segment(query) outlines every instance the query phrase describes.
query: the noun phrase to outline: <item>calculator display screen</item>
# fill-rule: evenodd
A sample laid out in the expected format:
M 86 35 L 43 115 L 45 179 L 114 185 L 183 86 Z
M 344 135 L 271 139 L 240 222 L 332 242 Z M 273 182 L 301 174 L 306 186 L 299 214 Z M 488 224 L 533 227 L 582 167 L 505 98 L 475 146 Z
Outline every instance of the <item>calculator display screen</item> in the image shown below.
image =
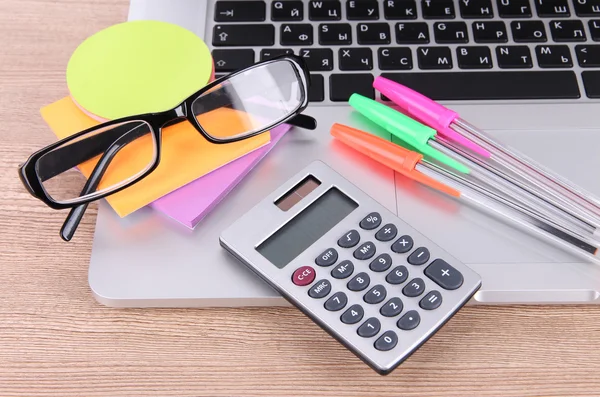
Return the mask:
M 307 248 L 320 238 L 349 214 L 359 205 L 336 188 L 331 188 L 325 193 L 257 247 L 257 251 L 277 267 L 282 269 Z

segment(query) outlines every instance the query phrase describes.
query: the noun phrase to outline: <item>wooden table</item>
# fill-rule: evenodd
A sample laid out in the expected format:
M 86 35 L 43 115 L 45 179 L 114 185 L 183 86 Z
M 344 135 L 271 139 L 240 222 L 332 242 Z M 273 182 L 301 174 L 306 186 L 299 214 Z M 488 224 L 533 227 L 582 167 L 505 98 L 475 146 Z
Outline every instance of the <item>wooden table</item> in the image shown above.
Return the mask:
M 51 210 L 27 194 L 17 178 L 17 167 L 29 154 L 54 140 L 38 113 L 41 107 L 66 95 L 64 72 L 70 55 L 80 42 L 98 30 L 127 19 L 127 0 L 69 1 L 1 0 L 0 5 L 0 309 L 0 396 L 129 396 L 136 395 L 187 396 L 206 395 L 423 396 L 427 395 L 466 396 L 600 395 L 600 307 L 572 306 L 478 306 L 465 308 L 422 348 L 389 376 L 381 378 L 294 308 L 186 309 L 112 309 L 99 305 L 88 289 L 87 272 L 97 206 L 91 206 L 73 242 L 64 244 L 57 234 L 66 212 Z

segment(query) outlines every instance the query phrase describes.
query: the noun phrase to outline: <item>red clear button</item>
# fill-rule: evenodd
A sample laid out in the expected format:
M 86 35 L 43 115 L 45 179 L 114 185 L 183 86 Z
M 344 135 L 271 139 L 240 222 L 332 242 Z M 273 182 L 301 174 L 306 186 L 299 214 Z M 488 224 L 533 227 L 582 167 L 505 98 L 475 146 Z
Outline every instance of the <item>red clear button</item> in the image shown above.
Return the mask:
M 305 286 L 313 282 L 316 276 L 316 272 L 312 267 L 308 266 L 302 266 L 293 273 L 292 280 L 295 285 L 301 286 Z

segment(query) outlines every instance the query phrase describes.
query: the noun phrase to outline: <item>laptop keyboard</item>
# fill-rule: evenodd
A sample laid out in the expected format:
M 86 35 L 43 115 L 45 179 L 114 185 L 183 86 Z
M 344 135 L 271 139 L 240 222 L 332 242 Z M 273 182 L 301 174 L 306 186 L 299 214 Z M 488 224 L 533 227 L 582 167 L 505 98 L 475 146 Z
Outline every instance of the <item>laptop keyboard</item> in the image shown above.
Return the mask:
M 546 101 L 550 100 L 591 101 L 600 97 L 600 0 L 347 0 L 292 0 L 270 1 L 246 0 L 219 0 L 211 2 L 208 8 L 207 40 L 212 50 L 217 76 L 284 53 L 294 53 L 303 57 L 311 71 L 310 101 L 323 104 L 345 102 L 354 91 L 376 99 L 372 84 L 374 76 L 382 75 L 412 88 L 436 100 L 501 100 L 513 102 L 525 100 Z

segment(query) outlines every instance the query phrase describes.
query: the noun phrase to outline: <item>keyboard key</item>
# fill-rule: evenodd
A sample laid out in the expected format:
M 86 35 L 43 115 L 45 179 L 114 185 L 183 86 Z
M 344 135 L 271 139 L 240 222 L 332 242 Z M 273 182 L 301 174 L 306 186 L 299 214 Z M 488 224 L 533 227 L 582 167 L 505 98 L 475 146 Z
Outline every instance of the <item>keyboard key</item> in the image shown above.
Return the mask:
M 357 25 L 357 40 L 358 44 L 364 45 L 373 44 L 390 44 L 391 40 L 390 35 L 390 31 L 388 23 L 361 23 Z
M 399 44 L 424 44 L 429 43 L 429 34 L 428 27 L 427 23 L 421 22 L 414 23 L 397 23 L 395 28 L 396 34 L 396 42 Z
M 304 48 L 299 51 L 299 55 L 303 58 L 310 71 L 328 71 L 333 69 L 333 51 L 330 49 Z
M 381 222 L 381 215 L 377 212 L 373 212 L 371 213 L 370 213 L 362 219 L 360 223 L 360 227 L 366 230 L 372 230 L 380 226 Z
M 370 263 L 369 268 L 373 271 L 378 272 L 382 272 L 387 270 L 391 267 L 392 261 L 392 259 L 390 255 L 386 253 L 382 253 L 384 254 L 381 254 Z
M 408 284 L 404 287 L 402 291 L 405 296 L 410 297 L 415 297 L 420 295 L 424 292 L 425 286 L 425 285 L 424 281 L 420 278 L 416 278 L 408 282 Z
M 359 260 L 364 260 L 372 258 L 376 252 L 376 248 L 373 242 L 369 241 L 362 243 L 353 253 L 354 258 L 358 259 Z
M 388 351 L 394 348 L 397 344 L 398 338 L 395 332 L 391 331 L 387 331 L 378 338 L 374 344 L 374 346 L 377 350 L 384 351 Z
M 373 67 L 372 52 L 370 48 L 341 48 L 338 55 L 339 61 L 339 66 L 340 70 L 372 70 Z
M 396 267 L 386 276 L 386 281 L 391 284 L 396 285 L 405 282 L 408 276 L 408 270 L 405 266 L 401 265 Z
M 287 0 L 285 1 L 276 1 L 271 4 L 271 19 L 274 21 L 299 21 L 303 20 L 304 15 L 304 9 L 303 2 L 298 0 Z
M 600 15 L 600 0 L 573 0 L 576 16 L 585 17 L 594 17 Z
M 213 34 L 212 45 L 216 47 L 223 46 L 272 46 L 275 42 L 275 29 L 273 25 L 267 24 L 245 24 L 241 25 L 234 24 L 230 25 L 215 25 L 213 29 Z
M 391 20 L 417 19 L 417 8 L 415 0 L 386 0 L 383 2 L 384 6 L 384 15 L 386 19 Z
M 426 19 L 454 19 L 455 17 L 454 3 L 453 0 L 421 0 L 421 4 L 423 16 Z
M 319 27 L 319 44 L 324 45 L 347 45 L 352 43 L 352 27 L 348 24 L 343 24 L 321 24 Z
M 411 250 L 413 246 L 414 243 L 412 238 L 411 237 L 407 235 L 402 235 L 391 247 L 392 251 L 396 253 L 405 253 Z
M 446 47 L 419 47 L 417 50 L 417 56 L 418 64 L 420 69 L 452 69 L 452 58 L 450 48 Z
M 305 286 L 310 284 L 314 281 L 316 274 L 315 270 L 309 266 L 302 266 L 295 270 L 292 276 L 292 280 L 295 285 L 301 286 Z
M 312 102 L 320 102 L 324 101 L 324 79 L 322 75 L 318 74 L 311 74 L 310 76 L 311 82 L 308 93 L 309 101 Z
M 370 278 L 368 274 L 364 272 L 360 272 L 362 273 L 359 273 L 354 277 L 347 283 L 347 288 L 352 291 L 361 291 L 367 288 L 370 282 Z
M 577 57 L 579 66 L 582 67 L 600 67 L 600 45 L 577 45 L 575 48 L 575 52 Z
M 363 299 L 366 303 L 371 304 L 376 304 L 380 303 L 385 299 L 387 295 L 387 291 L 383 285 L 377 285 L 373 287 L 364 295 Z
M 573 42 L 584 41 L 586 40 L 586 36 L 584 32 L 584 27 L 582 21 L 578 20 L 564 20 L 562 21 L 550 21 L 550 29 L 552 37 L 555 42 Z
M 343 248 L 347 248 L 354 247 L 360 240 L 360 235 L 357 230 L 353 229 L 352 229 L 338 239 L 338 245 Z
M 346 15 L 348 20 L 375 20 L 379 19 L 379 6 L 377 0 L 351 0 L 346 2 Z
M 403 304 L 402 300 L 398 297 L 394 297 L 389 300 L 381 307 L 380 312 L 383 316 L 388 317 L 393 317 L 398 315 L 402 312 L 403 308 Z
M 359 304 L 354 304 L 343 313 L 340 318 L 343 323 L 348 324 L 355 324 L 362 320 L 364 314 L 364 310 Z
M 354 270 L 354 266 L 352 262 L 348 260 L 345 260 L 341 262 L 331 271 L 332 278 L 333 277 L 337 279 L 343 279 L 348 277 L 352 274 Z
M 333 295 L 325 302 L 324 306 L 326 310 L 331 311 L 338 311 L 344 308 L 348 301 L 347 295 L 343 292 L 339 291 Z
M 600 71 L 582 71 L 582 77 L 587 97 L 592 98 L 600 98 Z
M 534 0 L 535 6 L 539 17 L 566 17 L 570 16 L 570 12 L 568 2 L 568 0 Z M 575 0 L 576 4 L 577 0 Z
M 430 253 L 428 249 L 424 247 L 418 247 L 407 259 L 408 263 L 412 264 L 413 265 L 422 265 L 428 262 L 428 261 L 430 257 Z
M 546 32 L 545 33 L 544 23 L 541 21 L 514 21 L 510 23 L 513 36 L 513 40 L 516 42 L 543 42 L 547 41 Z
M 358 328 L 357 333 L 362 337 L 372 337 L 378 334 L 381 328 L 380 322 L 376 317 L 372 317 L 368 319 Z
M 420 316 L 418 312 L 414 310 L 410 310 L 403 315 L 397 322 L 397 327 L 403 330 L 411 330 L 416 328 L 420 323 Z
M 344 74 L 332 74 L 330 77 L 330 97 L 331 101 L 340 102 L 347 101 L 353 93 L 358 93 L 369 98 L 374 99 L 374 90 L 372 86 L 374 78 L 372 74 L 351 74 L 348 73 Z
M 596 41 L 600 41 L 600 19 L 595 19 L 597 20 L 589 20 L 588 23 L 588 28 L 589 26 L 590 33 L 592 40 Z
M 441 287 L 447 290 L 455 290 L 462 286 L 464 280 L 461 273 L 442 259 L 436 259 L 425 269 L 424 274 Z
M 508 41 L 508 38 L 505 23 L 501 21 L 488 21 L 486 22 L 473 22 L 472 26 L 473 32 L 474 41 L 478 43 L 503 43 Z
M 573 66 L 573 61 L 570 52 L 569 47 L 565 45 L 538 45 L 535 50 L 538 63 L 541 68 L 569 68 Z
M 420 307 L 425 310 L 433 310 L 437 308 L 441 305 L 442 301 L 442 296 L 439 291 L 433 290 L 428 293 L 425 297 L 423 297 L 419 303 Z
M 386 242 L 391 240 L 395 238 L 398 232 L 397 227 L 393 224 L 389 223 L 385 225 L 376 233 L 375 237 L 377 240 Z
M 528 46 L 500 46 L 496 48 L 496 55 L 499 68 L 532 68 L 533 64 L 532 63 L 531 54 Z
M 260 55 L 261 61 L 271 59 L 282 55 L 289 54 L 293 54 L 293 50 L 289 49 L 262 49 Z
M 550 99 L 575 99 L 580 97 L 576 75 L 571 71 L 474 71 L 462 72 L 452 71 L 454 72 L 420 73 L 407 72 L 401 73 L 383 73 L 382 76 L 395 81 L 412 89 L 436 101 L 447 100 L 465 100 Z
M 331 284 L 328 280 L 324 279 L 319 281 L 318 281 L 309 289 L 308 294 L 309 296 L 313 298 L 318 299 L 322 298 L 328 295 L 331 291 Z
M 380 48 L 378 51 L 378 56 L 379 68 L 382 70 L 409 70 L 413 68 L 411 48 L 403 47 L 389 47 L 387 48 Z
M 499 15 L 504 18 L 530 18 L 532 15 L 532 11 L 528 0 L 497 0 L 497 4 Z
M 471 18 L 493 18 L 493 10 L 491 0 L 459 0 L 459 4 L 461 16 L 466 19 Z
M 257 22 L 265 20 L 266 10 L 266 5 L 264 1 L 217 1 L 215 5 L 215 13 L 214 20 L 217 22 Z
M 437 43 L 468 43 L 468 37 L 467 26 L 465 22 L 436 22 L 433 27 L 435 39 Z
M 327 249 L 323 252 L 315 259 L 315 263 L 319 266 L 323 267 L 327 267 L 332 265 L 337 261 L 338 257 L 338 255 L 337 251 L 333 248 L 328 248 L 330 249 Z
M 231 72 L 248 67 L 254 63 L 254 56 L 255 58 L 254 50 L 250 49 L 216 49 L 212 51 L 213 60 L 215 67 L 215 72 Z
M 341 3 L 336 0 L 311 0 L 308 5 L 309 13 L 309 19 L 314 21 L 327 20 L 340 20 L 341 16 Z
M 491 52 L 489 48 L 485 46 L 471 46 L 469 47 L 460 47 L 456 48 L 458 65 L 462 69 L 487 69 L 492 68 L 492 61 Z
M 281 45 L 313 45 L 313 28 L 311 24 L 282 24 L 280 28 L 280 39 Z

